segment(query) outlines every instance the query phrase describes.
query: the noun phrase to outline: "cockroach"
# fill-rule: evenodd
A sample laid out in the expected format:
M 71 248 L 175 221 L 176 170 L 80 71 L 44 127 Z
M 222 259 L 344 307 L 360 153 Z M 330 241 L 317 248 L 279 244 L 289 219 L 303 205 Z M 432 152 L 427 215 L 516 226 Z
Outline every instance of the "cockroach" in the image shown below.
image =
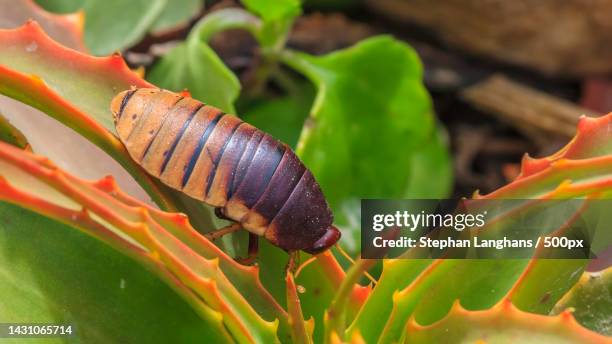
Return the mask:
M 213 239 L 242 228 L 249 232 L 249 258 L 244 262 L 252 262 L 257 253 L 258 239 L 261 235 L 274 245 L 294 254 L 301 250 L 311 254 L 316 254 L 327 250 L 339 240 L 341 233 L 333 224 L 333 215 L 319 185 L 312 174 L 289 147 L 266 133 L 232 115 L 187 96 L 161 89 L 143 88 L 134 88 L 122 92 L 115 96 L 111 103 L 111 109 L 119 138 L 133 159 L 150 174 L 158 178 L 167 185 L 214 207 L 217 216 L 233 221 L 233 224 L 208 234 Z

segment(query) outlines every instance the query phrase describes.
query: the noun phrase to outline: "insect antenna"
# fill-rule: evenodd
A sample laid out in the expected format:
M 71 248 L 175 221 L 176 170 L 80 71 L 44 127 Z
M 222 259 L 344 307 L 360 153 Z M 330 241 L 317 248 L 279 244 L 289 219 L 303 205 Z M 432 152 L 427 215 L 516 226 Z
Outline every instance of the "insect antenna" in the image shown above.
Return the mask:
M 312 256 L 308 259 L 297 268 L 295 272 L 294 276 L 297 280 L 297 278 L 301 272 L 306 266 L 310 264 L 316 260 L 316 256 Z
M 308 259 L 297 268 L 295 272 L 294 276 L 297 280 L 297 278 L 304 268 L 312 263 L 316 260 L 317 256 L 312 256 Z M 344 256 L 347 260 L 353 264 L 355 263 L 355 260 L 337 244 L 335 245 L 334 245 L 343 257 Z M 364 271 L 364 275 L 375 285 L 377 284 L 377 280 L 370 274 L 366 271 Z
M 341 247 L 337 242 L 334 246 L 342 256 L 348 260 L 351 264 L 355 264 L 355 260 L 345 251 Z M 375 285 L 377 284 L 377 280 L 368 272 L 364 270 L 364 275 Z

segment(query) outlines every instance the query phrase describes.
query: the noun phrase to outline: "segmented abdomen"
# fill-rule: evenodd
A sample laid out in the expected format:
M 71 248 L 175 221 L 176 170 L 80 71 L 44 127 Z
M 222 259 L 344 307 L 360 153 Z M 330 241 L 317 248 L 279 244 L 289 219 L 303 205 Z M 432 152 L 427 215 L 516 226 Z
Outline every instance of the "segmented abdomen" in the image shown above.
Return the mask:
M 115 97 L 111 106 L 115 119 L 117 132 L 132 158 L 151 174 L 159 178 L 166 184 L 210 205 L 222 208 L 226 216 L 241 223 L 247 230 L 262 235 L 279 246 L 288 250 L 307 247 L 324 233 L 325 229 L 332 224 L 333 217 L 318 185 L 311 174 L 287 146 L 263 132 L 234 116 L 190 98 L 168 91 L 156 89 L 137 89 L 124 92 Z

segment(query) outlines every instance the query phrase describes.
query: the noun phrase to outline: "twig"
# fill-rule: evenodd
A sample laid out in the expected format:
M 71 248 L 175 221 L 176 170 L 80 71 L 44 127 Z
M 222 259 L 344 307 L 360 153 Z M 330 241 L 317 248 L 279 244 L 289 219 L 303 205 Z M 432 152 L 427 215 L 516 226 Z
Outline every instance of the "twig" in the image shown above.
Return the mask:
M 585 109 L 570 102 L 518 83 L 509 79 L 502 75 L 495 75 L 483 81 L 462 91 L 461 96 L 464 100 L 481 110 L 491 114 L 509 123 L 529 136 L 540 142 L 547 136 L 570 138 L 574 136 L 580 115 L 597 116 L 595 112 Z

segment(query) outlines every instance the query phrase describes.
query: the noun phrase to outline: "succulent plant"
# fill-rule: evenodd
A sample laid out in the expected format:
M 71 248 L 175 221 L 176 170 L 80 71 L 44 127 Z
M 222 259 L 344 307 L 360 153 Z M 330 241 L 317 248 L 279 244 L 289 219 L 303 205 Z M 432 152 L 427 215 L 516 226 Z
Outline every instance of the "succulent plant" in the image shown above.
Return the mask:
M 16 29 L 0 30 L 0 93 L 47 114 L 95 144 L 122 166 L 150 196 L 156 206 L 130 196 L 119 187 L 112 176 L 89 182 L 26 149 L 28 140 L 3 119 L 0 123 L 0 279 L 0 322 L 50 322 L 75 324 L 78 342 L 158 342 L 325 343 L 550 342 L 611 343 L 609 310 L 584 316 L 579 310 L 611 301 L 588 297 L 590 289 L 580 280 L 588 260 L 545 260 L 545 250 L 537 250 L 531 260 L 384 259 L 376 285 L 360 285 L 363 273 L 380 262 L 362 259 L 348 264 L 330 250 L 321 254 L 297 276 L 284 270 L 284 253 L 266 246 L 257 266 L 242 266 L 229 255 L 231 247 L 211 242 L 200 233 L 214 229 L 209 208 L 161 185 L 133 162 L 115 135 L 109 105 L 114 94 L 131 87 L 156 87 L 129 69 L 119 54 L 99 58 L 67 48 L 51 39 L 35 21 Z M 422 177 L 433 164 L 414 167 L 422 156 L 443 150 L 427 96 L 420 80 L 420 66 L 412 50 L 388 37 L 371 39 L 347 50 L 321 57 L 286 51 L 280 57 L 315 83 L 319 93 L 310 118 L 318 127 L 307 126 L 301 133 L 298 152 L 326 188 L 352 168 L 357 176 L 338 185 L 330 197 L 335 209 L 343 209 L 353 198 L 387 194 L 391 197 L 405 196 L 405 192 L 389 191 L 394 184 L 409 188 L 416 182 L 388 175 L 389 183 L 351 194 L 351 183 L 373 183 L 372 170 L 356 161 L 334 159 L 347 153 L 367 155 L 373 138 L 357 126 L 355 131 L 338 129 L 333 135 L 362 136 L 365 141 L 356 146 L 334 145 L 340 152 L 321 157 L 317 143 L 334 141 L 331 130 L 337 122 L 350 121 L 340 99 L 346 95 L 357 97 L 373 92 L 370 106 L 391 119 L 407 100 L 387 101 L 366 85 L 363 89 L 346 86 L 351 82 L 341 68 L 331 75 L 328 67 L 367 68 L 374 53 L 386 54 L 385 59 L 405 61 L 396 66 L 406 72 L 405 84 L 389 86 L 418 104 L 408 120 L 385 127 L 363 113 L 354 121 L 375 127 L 390 136 L 379 141 L 382 155 L 404 135 L 414 135 L 406 150 L 431 142 L 431 146 L 403 160 L 399 158 L 390 169 L 411 168 L 413 178 Z M 513 182 L 490 194 L 473 196 L 480 199 L 610 198 L 612 189 L 612 114 L 598 118 L 581 118 L 575 138 L 557 153 L 543 159 L 524 158 L 520 175 Z M 191 47 L 177 47 L 211 56 L 198 41 L 216 19 L 234 20 L 236 15 L 248 17 L 245 25 L 257 32 L 263 45 L 273 49 L 279 41 L 272 32 L 300 11 L 297 1 L 286 0 L 288 11 L 272 16 L 269 11 L 258 12 L 266 3 L 252 0 L 245 5 L 263 18 L 237 11 L 203 22 Z M 167 73 L 180 65 L 169 56 L 153 73 Z M 610 279 L 606 271 L 598 289 L 610 291 Z M 223 96 L 217 100 L 233 108 L 233 97 Z M 580 315 L 575 321 L 571 309 Z

